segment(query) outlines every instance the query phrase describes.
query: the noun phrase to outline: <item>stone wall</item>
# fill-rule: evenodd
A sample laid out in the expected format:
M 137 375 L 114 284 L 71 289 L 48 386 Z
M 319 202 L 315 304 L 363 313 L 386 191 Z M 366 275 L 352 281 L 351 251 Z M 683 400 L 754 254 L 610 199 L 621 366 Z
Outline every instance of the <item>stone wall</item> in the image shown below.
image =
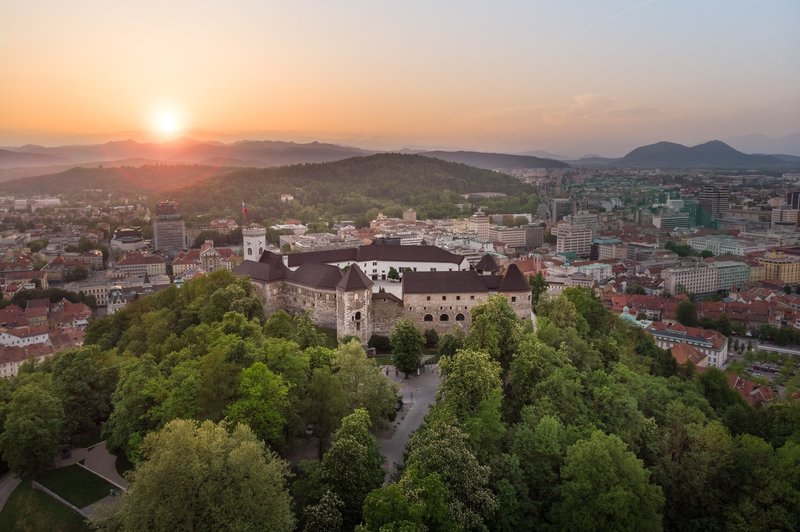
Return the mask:
M 467 334 L 471 325 L 471 317 L 470 310 L 475 306 L 486 302 L 489 294 L 483 291 L 482 293 L 448 294 L 435 293 L 427 294 L 409 294 L 404 296 L 403 300 L 405 316 L 411 320 L 422 331 L 433 329 L 442 334 L 455 327 L 460 328 Z
M 396 324 L 403 316 L 403 302 L 395 298 L 379 294 L 374 294 L 372 301 L 372 311 L 373 333 L 386 336 L 390 334 Z
M 337 325 L 337 294 L 333 291 L 314 289 L 292 283 L 280 283 L 284 285 L 284 290 L 286 305 L 284 309 L 292 313 L 297 313 L 305 311 L 309 312 L 314 323 L 319 326 L 335 328 Z
M 338 339 L 347 335 L 359 338 L 365 345 L 372 334 L 372 295 L 370 287 L 362 290 L 345 291 L 337 288 L 337 315 L 336 326 Z

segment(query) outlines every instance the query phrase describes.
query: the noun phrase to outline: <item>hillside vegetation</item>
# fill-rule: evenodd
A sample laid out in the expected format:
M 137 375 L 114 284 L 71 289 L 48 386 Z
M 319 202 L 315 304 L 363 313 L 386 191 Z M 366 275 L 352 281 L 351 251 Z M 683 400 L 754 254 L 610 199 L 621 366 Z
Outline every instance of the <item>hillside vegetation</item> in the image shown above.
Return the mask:
M 533 212 L 538 201 L 534 189 L 505 174 L 417 155 L 379 154 L 367 157 L 357 157 L 331 163 L 299 165 L 266 169 L 244 169 L 213 179 L 175 195 L 189 215 L 231 212 L 238 210 L 242 201 L 247 203 L 251 218 L 258 220 L 292 216 L 311 221 L 336 217 L 362 217 L 371 209 L 381 209 L 388 215 L 399 215 L 402 208 L 416 208 L 420 217 L 444 217 L 459 214 L 455 204 L 467 202 L 461 194 L 473 192 L 501 192 L 509 197 L 480 200 L 494 212 Z M 284 193 L 293 194 L 294 204 L 281 204 L 280 195 Z

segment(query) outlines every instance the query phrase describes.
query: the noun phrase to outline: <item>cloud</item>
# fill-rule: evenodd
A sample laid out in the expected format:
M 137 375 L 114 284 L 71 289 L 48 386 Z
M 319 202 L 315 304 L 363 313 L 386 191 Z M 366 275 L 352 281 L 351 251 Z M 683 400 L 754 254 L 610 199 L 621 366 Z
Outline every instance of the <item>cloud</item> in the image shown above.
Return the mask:
M 565 125 L 590 122 L 607 122 L 649 120 L 657 118 L 664 118 L 667 114 L 662 110 L 654 107 L 632 106 L 626 106 L 613 96 L 591 93 L 587 93 L 574 96 L 572 105 L 552 108 L 543 112 L 542 117 L 544 122 L 549 125 Z

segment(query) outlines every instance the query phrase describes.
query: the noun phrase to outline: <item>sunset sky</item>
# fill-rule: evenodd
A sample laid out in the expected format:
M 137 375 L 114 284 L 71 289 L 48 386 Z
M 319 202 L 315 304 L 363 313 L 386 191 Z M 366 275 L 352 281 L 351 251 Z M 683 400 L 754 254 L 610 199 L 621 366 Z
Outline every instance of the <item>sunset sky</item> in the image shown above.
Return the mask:
M 0 7 L 0 145 L 53 144 L 132 138 L 146 140 L 181 134 L 197 138 L 231 140 L 243 138 L 334 141 L 371 148 L 438 147 L 519 151 L 542 149 L 578 155 L 588 152 L 617 155 L 635 146 L 659 140 L 690 143 L 755 134 L 782 136 L 800 132 L 800 0 L 768 0 L 416 1 L 146 1 L 124 2 L 84 0 L 50 1 L 5 0 Z

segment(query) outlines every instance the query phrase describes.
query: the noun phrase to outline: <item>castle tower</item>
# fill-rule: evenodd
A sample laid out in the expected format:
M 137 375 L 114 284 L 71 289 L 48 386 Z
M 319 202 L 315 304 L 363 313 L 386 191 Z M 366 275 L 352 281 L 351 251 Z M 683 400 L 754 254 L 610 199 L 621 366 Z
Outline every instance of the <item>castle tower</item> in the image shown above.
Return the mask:
M 372 283 L 357 265 L 353 263 L 336 286 L 337 327 L 337 337 L 341 339 L 346 336 L 352 336 L 358 338 L 363 344 L 367 343 L 372 334 L 373 329 L 372 316 Z
M 243 255 L 245 260 L 258 261 L 267 245 L 266 236 L 266 228 L 257 224 L 252 224 L 242 230 L 243 238 Z

